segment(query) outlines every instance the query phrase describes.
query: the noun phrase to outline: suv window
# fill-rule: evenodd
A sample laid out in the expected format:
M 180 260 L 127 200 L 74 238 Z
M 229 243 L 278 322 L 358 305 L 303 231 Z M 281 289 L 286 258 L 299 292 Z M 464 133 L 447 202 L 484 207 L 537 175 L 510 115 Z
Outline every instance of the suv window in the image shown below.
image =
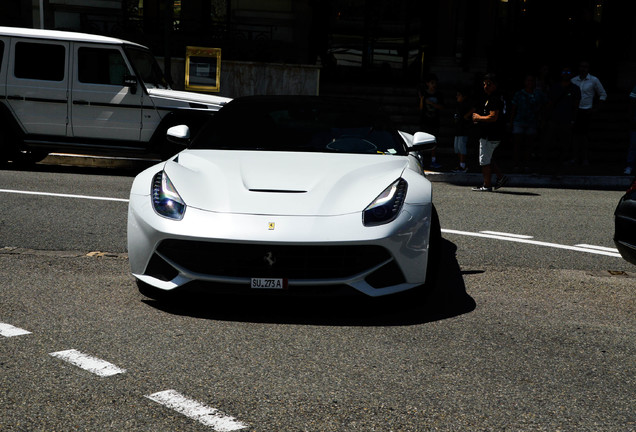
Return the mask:
M 124 78 L 127 73 L 127 67 L 123 57 L 119 51 L 115 49 L 109 49 L 81 47 L 78 53 L 78 80 L 83 83 L 113 85 L 124 86 Z
M 17 78 L 42 80 L 53 81 L 63 81 L 65 72 L 65 47 L 61 45 L 23 42 L 16 43 L 15 64 L 15 68 L 14 73 Z
M 2 63 L 4 51 L 4 42 L 0 40 L 0 68 L 2 67 Z
M 126 54 L 136 73 L 143 82 L 147 88 L 169 89 L 170 88 L 164 77 L 163 73 L 150 51 L 137 48 L 125 47 Z

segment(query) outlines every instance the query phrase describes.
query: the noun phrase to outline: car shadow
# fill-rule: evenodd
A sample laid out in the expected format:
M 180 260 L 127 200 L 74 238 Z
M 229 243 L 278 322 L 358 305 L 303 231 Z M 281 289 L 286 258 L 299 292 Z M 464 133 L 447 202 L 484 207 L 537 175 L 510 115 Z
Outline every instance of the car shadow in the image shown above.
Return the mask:
M 136 177 L 140 172 L 158 162 L 156 161 L 137 161 L 127 165 L 104 166 L 106 165 L 87 166 L 45 163 L 41 162 L 36 164 L 26 164 L 8 163 L 0 164 L 0 171 L 40 172 L 47 173 L 75 174 L 86 175 L 114 176 L 121 177 Z
M 466 292 L 462 273 L 455 256 L 456 248 L 454 243 L 444 239 L 442 243 L 442 254 L 439 274 L 434 288 L 431 293 L 415 294 L 410 292 L 381 298 L 371 298 L 364 296 L 336 297 L 309 297 L 217 295 L 185 292 L 165 300 L 142 300 L 148 305 L 164 312 L 175 315 L 214 320 L 261 323 L 339 326 L 400 326 L 421 324 L 445 319 L 472 312 L 477 304 Z M 218 306 L 227 304 L 225 308 Z
M 493 191 L 494 193 L 506 195 L 524 196 L 528 196 L 537 197 L 541 196 L 540 194 L 531 192 L 521 192 L 517 191 L 501 190 L 496 190 L 498 191 Z

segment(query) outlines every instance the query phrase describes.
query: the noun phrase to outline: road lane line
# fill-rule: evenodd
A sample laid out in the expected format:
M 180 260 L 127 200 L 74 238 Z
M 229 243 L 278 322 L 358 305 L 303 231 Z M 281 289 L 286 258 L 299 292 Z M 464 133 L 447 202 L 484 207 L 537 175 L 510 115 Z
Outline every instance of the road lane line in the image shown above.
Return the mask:
M 614 248 L 610 248 L 606 247 L 593 245 L 583 244 L 578 244 L 574 246 L 590 249 L 601 251 L 611 252 L 618 253 L 618 249 Z
M 212 427 L 215 431 L 222 432 L 228 432 L 246 428 L 247 424 L 238 421 L 232 417 L 225 414 L 214 408 L 208 407 L 194 400 L 188 398 L 173 390 L 168 390 L 145 396 L 147 398 L 176 411 L 207 426 Z
M 480 233 L 489 234 L 497 236 L 509 237 L 513 238 L 522 239 L 531 239 L 534 237 L 533 236 L 514 234 L 510 233 L 506 233 L 491 231 L 480 231 Z
M 574 251 L 583 252 L 614 257 L 622 258 L 619 253 L 576 246 L 571 246 L 533 240 L 520 238 L 516 238 L 505 236 L 481 233 L 468 232 L 448 229 L 441 229 L 444 233 L 493 239 L 514 242 L 534 245 Z
M 0 335 L 4 337 L 13 337 L 22 335 L 31 334 L 32 333 L 28 331 L 5 323 L 0 323 Z
M 5 193 L 19 194 L 32 195 L 43 196 L 56 197 L 71 198 L 93 200 L 107 201 L 126 202 L 130 201 L 127 199 L 115 198 L 80 195 L 54 193 L 31 191 L 12 190 L 6 189 L 0 189 L 0 192 Z
M 108 362 L 92 356 L 85 354 L 73 349 L 69 350 L 51 353 L 50 355 L 65 361 L 99 376 L 105 377 L 126 372 L 126 370 L 118 367 Z

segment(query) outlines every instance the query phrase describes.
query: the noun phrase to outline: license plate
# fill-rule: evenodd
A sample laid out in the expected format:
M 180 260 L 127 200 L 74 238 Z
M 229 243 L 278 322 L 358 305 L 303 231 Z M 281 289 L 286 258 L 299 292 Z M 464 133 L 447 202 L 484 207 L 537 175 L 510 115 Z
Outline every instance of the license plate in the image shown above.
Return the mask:
M 251 278 L 251 282 L 250 284 L 251 288 L 256 289 L 287 289 L 287 280 L 282 278 Z

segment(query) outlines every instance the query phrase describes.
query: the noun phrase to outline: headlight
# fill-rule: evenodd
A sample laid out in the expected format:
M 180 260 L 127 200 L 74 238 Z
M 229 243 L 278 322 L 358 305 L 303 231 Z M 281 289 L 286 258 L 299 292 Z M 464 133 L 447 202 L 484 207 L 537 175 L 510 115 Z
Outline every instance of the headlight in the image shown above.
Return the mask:
M 375 226 L 391 222 L 396 218 L 403 205 L 406 196 L 407 188 L 407 182 L 403 179 L 399 179 L 381 193 L 363 212 L 363 224 L 366 226 Z
M 186 208 L 185 204 L 174 187 L 172 183 L 163 170 L 154 176 L 152 184 L 152 192 L 151 190 L 153 209 L 160 215 L 171 219 L 180 220 L 183 218 Z

